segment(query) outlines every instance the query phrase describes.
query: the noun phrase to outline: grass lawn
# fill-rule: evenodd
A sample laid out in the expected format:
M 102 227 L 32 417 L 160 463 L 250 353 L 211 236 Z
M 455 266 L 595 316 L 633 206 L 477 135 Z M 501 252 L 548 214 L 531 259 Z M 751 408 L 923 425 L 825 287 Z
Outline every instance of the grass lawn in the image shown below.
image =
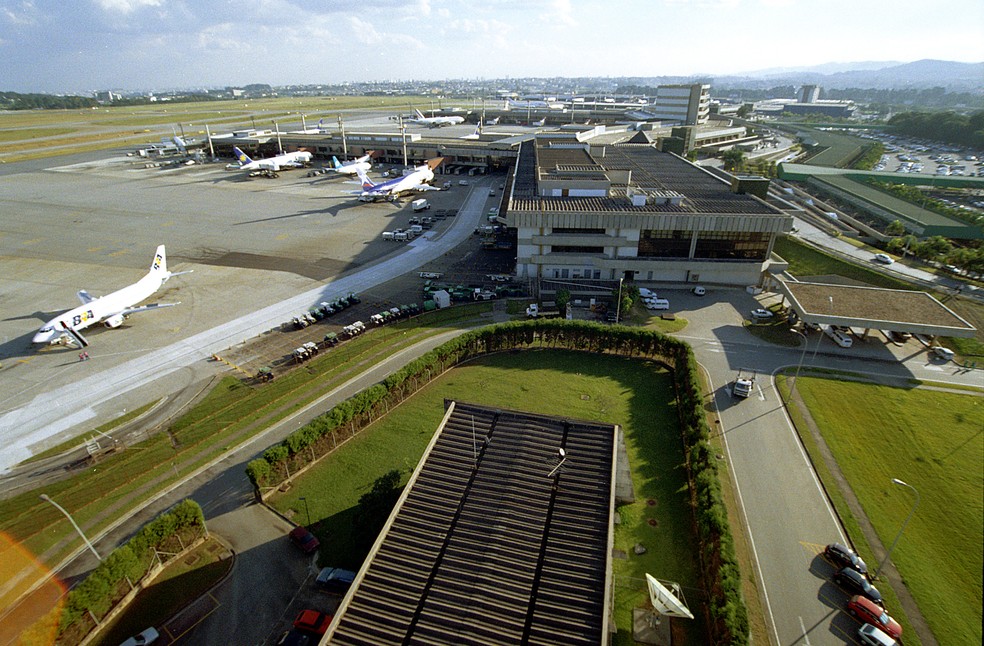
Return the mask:
M 980 644 L 982 639 L 982 580 L 984 532 L 984 398 L 925 389 L 907 389 L 801 376 L 797 387 L 884 545 L 890 546 L 916 499 L 911 490 L 891 483 L 897 477 L 916 488 L 921 496 L 918 508 L 891 556 L 940 644 Z M 875 562 L 870 553 L 863 554 L 870 564 Z
M 558 351 L 531 351 L 488 356 L 450 371 L 328 457 L 318 467 L 297 478 L 289 492 L 275 497 L 270 504 L 299 520 L 306 513 L 298 498 L 305 496 L 322 546 L 320 564 L 359 568 L 370 546 L 353 544 L 350 525 L 358 499 L 379 476 L 392 469 L 400 469 L 405 483 L 443 416 L 443 398 L 449 398 L 545 414 L 616 423 L 624 427 L 638 502 L 618 509 L 623 521 L 616 531 L 616 547 L 629 555 L 615 560 L 616 622 L 621 630 L 618 643 L 629 643 L 631 608 L 646 601 L 643 572 L 680 583 L 699 620 L 680 624 L 687 644 L 707 643 L 698 605 L 704 602 L 693 557 L 694 541 L 679 432 L 668 375 L 649 362 L 594 355 L 586 362 L 584 354 Z M 641 543 L 649 550 L 639 558 L 631 553 L 635 543 Z

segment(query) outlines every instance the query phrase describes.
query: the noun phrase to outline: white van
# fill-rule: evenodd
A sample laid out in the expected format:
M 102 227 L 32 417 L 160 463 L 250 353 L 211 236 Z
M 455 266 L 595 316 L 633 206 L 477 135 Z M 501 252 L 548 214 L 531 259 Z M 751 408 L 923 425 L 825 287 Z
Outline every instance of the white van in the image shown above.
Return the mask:
M 699 285 L 697 285 L 692 289 L 692 293 L 697 296 L 703 296 L 706 294 L 706 290 L 703 286 Z
M 824 331 L 833 341 L 843 348 L 850 348 L 853 344 L 852 338 L 840 330 L 833 326 L 825 326 Z
M 418 199 L 411 202 L 413 212 L 417 212 L 425 210 L 432 208 L 427 199 Z
M 653 299 L 647 299 L 645 307 L 650 310 L 668 310 L 670 307 L 670 302 L 666 299 L 655 298 Z

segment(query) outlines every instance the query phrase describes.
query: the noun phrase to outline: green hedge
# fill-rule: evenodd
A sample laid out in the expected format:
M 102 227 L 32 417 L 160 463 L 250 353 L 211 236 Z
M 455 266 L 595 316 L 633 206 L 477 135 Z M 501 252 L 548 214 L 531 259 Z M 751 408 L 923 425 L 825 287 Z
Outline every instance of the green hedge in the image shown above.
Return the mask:
M 177 541 L 177 546 L 183 546 L 180 534 L 191 528 L 205 528 L 203 513 L 199 505 L 191 499 L 186 499 L 142 528 L 135 536 L 112 552 L 78 585 L 68 594 L 58 627 L 59 643 L 73 643 L 89 632 L 93 626 L 92 620 L 101 620 L 113 607 L 147 572 L 154 563 L 156 550 L 163 547 L 174 550 L 173 541 Z
M 337 446 L 338 436 L 355 432 L 453 366 L 468 359 L 488 353 L 536 346 L 655 359 L 668 366 L 672 371 L 686 452 L 695 523 L 700 544 L 701 567 L 709 598 L 710 632 L 714 643 L 741 645 L 748 643 L 749 629 L 747 610 L 741 595 L 741 577 L 722 493 L 717 466 L 710 448 L 710 431 L 706 420 L 699 368 L 689 344 L 651 330 L 560 319 L 536 319 L 504 323 L 465 333 L 412 361 L 382 382 L 337 405 L 265 452 L 262 457 L 248 463 L 247 474 L 257 490 L 279 486 L 293 472 Z

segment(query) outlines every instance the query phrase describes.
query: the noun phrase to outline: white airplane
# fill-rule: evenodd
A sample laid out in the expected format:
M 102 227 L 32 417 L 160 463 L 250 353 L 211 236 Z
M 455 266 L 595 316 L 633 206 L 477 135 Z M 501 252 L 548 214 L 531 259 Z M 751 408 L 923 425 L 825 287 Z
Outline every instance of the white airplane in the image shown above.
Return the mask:
M 265 159 L 253 160 L 237 147 L 233 147 L 238 162 L 226 165 L 226 170 L 253 171 L 269 171 L 276 172 L 286 168 L 298 168 L 310 163 L 313 156 L 310 152 L 300 151 L 285 153 Z
M 363 190 L 360 195 L 360 201 L 374 201 L 380 199 L 394 199 L 407 192 L 431 191 L 441 190 L 426 183 L 434 179 L 434 169 L 443 162 L 444 157 L 438 157 L 429 160 L 401 177 L 378 184 L 372 182 L 363 170 L 356 171 L 362 183 Z
M 406 120 L 410 123 L 432 127 L 440 127 L 459 124 L 464 122 L 464 117 L 458 116 L 444 116 L 426 117 L 418 110 L 414 110 L 416 117 Z
M 342 163 L 334 156 L 332 158 L 333 164 L 333 168 L 329 169 L 337 173 L 345 175 L 355 175 L 360 169 L 364 172 L 370 170 L 372 166 L 370 161 L 372 153 L 371 152 L 359 158 L 348 162 Z
M 84 348 L 89 343 L 79 331 L 102 321 L 108 328 L 117 328 L 133 313 L 176 305 L 180 303 L 157 303 L 134 307 L 138 303 L 150 297 L 171 277 L 192 272 L 190 271 L 172 273 L 167 270 L 165 251 L 165 245 L 159 245 L 148 274 L 134 284 L 102 297 L 92 297 L 86 290 L 81 290 L 77 293 L 82 305 L 68 311 L 45 323 L 35 335 L 31 341 L 36 344 L 74 344 Z

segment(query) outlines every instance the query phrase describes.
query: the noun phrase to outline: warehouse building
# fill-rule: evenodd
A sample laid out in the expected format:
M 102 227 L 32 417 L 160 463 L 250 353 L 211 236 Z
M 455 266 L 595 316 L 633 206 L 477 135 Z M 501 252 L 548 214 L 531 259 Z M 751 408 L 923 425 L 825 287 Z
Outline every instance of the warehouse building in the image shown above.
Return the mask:
M 596 645 L 609 643 L 613 528 L 615 497 L 617 425 L 573 420 L 449 401 L 441 424 L 321 643 L 374 646 L 387 644 Z

